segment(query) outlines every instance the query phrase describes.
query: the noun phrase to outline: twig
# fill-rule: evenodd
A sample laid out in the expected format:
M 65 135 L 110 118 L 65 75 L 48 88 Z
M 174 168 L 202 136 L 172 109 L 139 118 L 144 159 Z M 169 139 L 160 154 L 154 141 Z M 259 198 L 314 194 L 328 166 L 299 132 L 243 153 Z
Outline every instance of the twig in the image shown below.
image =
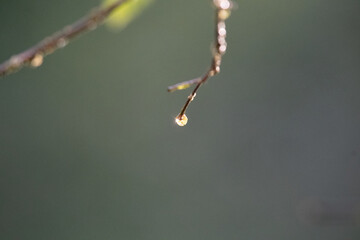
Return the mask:
M 226 39 L 226 28 L 225 21 L 229 16 L 234 4 L 231 0 L 212 0 L 215 7 L 215 42 L 213 47 L 212 60 L 210 68 L 203 76 L 198 78 L 176 84 L 172 86 L 168 87 L 168 91 L 171 92 L 188 88 L 193 84 L 196 84 L 195 88 L 189 96 L 185 104 L 179 114 L 175 119 L 176 123 L 180 126 L 186 126 L 188 119 L 185 113 L 189 105 L 194 99 L 198 90 L 202 84 L 206 82 L 209 78 L 219 73 L 222 57 L 225 54 L 227 46 Z
M 98 25 L 103 23 L 106 18 L 118 7 L 129 0 L 119 0 L 106 7 L 99 7 L 91 12 L 83 18 L 68 26 L 64 27 L 61 31 L 57 32 L 51 36 L 46 38 L 37 44 L 21 53 L 13 56 L 11 58 L 0 65 L 0 77 L 7 75 L 16 71 L 29 64 L 33 67 L 37 67 L 41 65 L 43 61 L 44 56 L 48 55 L 52 53 L 58 49 L 66 46 L 68 42 L 75 38 L 77 36 L 83 33 L 94 30 Z

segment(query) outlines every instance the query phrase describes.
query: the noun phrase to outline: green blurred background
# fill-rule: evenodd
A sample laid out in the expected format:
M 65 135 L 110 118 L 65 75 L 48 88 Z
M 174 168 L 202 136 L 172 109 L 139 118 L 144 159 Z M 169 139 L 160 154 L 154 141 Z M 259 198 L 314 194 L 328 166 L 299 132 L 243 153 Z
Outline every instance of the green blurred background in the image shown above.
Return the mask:
M 228 35 L 228 51 L 223 60 L 222 72 L 202 87 L 187 113 L 190 121 L 186 127 L 176 127 L 174 120 L 190 91 L 166 93 L 166 86 L 201 75 L 210 64 L 210 44 L 213 38 L 213 11 L 209 1 L 158 0 L 127 28 L 115 34 L 104 27 L 79 38 L 64 48 L 47 57 L 40 68 L 23 70 L 0 80 L 0 240 L 77 239 L 96 240 L 110 239 L 158 240 L 239 239 L 306 239 L 347 240 L 360 239 L 360 0 L 281 0 L 237 1 L 238 8 L 227 21 Z M 99 4 L 98 0 L 70 0 L 54 1 L 2 0 L 0 10 L 0 61 L 5 60 L 80 17 Z

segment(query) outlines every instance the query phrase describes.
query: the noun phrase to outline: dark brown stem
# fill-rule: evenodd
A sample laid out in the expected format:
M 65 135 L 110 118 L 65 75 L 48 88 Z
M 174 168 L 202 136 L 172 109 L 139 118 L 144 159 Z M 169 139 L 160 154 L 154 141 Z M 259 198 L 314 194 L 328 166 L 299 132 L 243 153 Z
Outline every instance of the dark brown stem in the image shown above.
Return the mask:
M 209 78 L 209 73 L 208 73 L 204 75 L 197 84 L 196 86 L 190 95 L 189 95 L 187 100 L 181 111 L 178 116 L 180 119 L 180 121 L 185 113 L 185 112 L 191 101 L 193 101 L 196 95 L 197 90 L 198 90 L 203 83 Z
M 98 25 L 102 24 L 107 17 L 118 7 L 124 3 L 130 0 L 119 0 L 106 7 L 99 7 L 91 12 L 86 16 L 72 24 L 63 28 L 61 31 L 57 32 L 51 36 L 44 39 L 34 46 L 28 49 L 23 52 L 13 56 L 11 58 L 0 65 L 0 77 L 7 75 L 16 71 L 20 69 L 24 66 L 29 64 L 35 67 L 42 65 L 43 57 L 52 53 L 56 50 L 63 47 L 70 41 L 76 37 L 81 34 L 95 29 Z
M 226 29 L 225 20 L 229 17 L 231 9 L 233 8 L 233 2 L 230 0 L 213 0 L 215 8 L 215 37 L 212 56 L 212 60 L 210 68 L 203 76 L 198 78 L 176 84 L 168 87 L 168 91 L 171 92 L 187 88 L 193 84 L 196 84 L 195 88 L 189 96 L 185 104 L 179 114 L 176 118 L 176 122 L 181 126 L 185 125 L 187 121 L 187 118 L 185 114 L 186 110 L 191 102 L 195 97 L 197 92 L 201 85 L 207 81 L 211 77 L 219 73 L 222 57 L 225 54 L 227 46 L 226 39 Z

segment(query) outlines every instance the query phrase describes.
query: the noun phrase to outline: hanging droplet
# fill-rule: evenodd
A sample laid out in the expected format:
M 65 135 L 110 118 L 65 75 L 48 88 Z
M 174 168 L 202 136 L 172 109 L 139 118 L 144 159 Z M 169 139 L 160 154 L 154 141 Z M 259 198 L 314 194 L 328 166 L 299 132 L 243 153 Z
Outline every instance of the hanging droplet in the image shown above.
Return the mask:
M 43 55 L 39 53 L 35 55 L 32 59 L 30 63 L 32 67 L 36 68 L 37 67 L 41 66 L 43 62 Z
M 188 120 L 187 116 L 184 114 L 183 115 L 179 115 L 175 118 L 175 122 L 180 126 L 185 126 L 187 124 Z

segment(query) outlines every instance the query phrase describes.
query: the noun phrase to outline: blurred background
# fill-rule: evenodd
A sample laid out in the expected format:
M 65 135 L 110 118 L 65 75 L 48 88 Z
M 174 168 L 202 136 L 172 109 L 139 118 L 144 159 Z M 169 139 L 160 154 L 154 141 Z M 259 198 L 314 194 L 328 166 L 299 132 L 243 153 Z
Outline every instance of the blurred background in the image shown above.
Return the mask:
M 0 80 L 0 239 L 88 239 L 180 240 L 217 239 L 288 239 L 299 240 L 308 239 L 347 240 L 360 239 L 360 2 L 356 0 L 307 0 L 297 1 L 281 0 L 237 1 L 238 7 L 227 21 L 228 51 L 224 57 L 221 74 L 211 79 L 201 89 L 187 112 L 189 119 L 187 127 L 178 127 L 174 120 L 190 91 L 167 93 L 167 86 L 199 76 L 208 68 L 210 61 L 210 45 L 213 39 L 213 11 L 210 1 L 157 0 L 137 19 L 121 32 L 114 33 L 102 27 L 75 40 L 66 47 L 45 58 L 44 64 L 36 69 L 27 68 Z M 98 0 L 70 0 L 54 1 L 2 0 L 0 10 L 0 62 L 30 46 L 82 16 L 99 4 Z

